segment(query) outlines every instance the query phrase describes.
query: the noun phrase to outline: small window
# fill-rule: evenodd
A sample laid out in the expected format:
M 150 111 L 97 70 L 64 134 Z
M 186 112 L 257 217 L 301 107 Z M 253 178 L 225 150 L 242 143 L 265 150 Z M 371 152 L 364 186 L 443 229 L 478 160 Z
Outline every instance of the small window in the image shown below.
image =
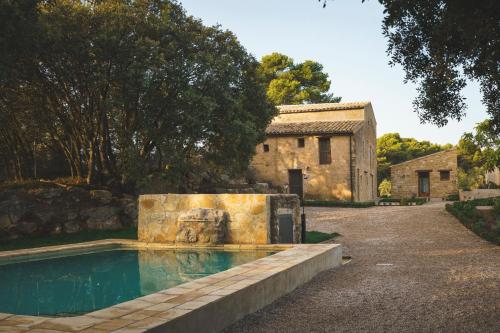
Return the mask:
M 265 152 L 269 152 L 269 145 L 267 144 L 263 144 L 263 151 Z
M 320 158 L 319 163 L 322 164 L 331 164 L 331 151 L 330 138 L 319 138 L 319 152 Z
M 442 181 L 446 181 L 450 180 L 450 171 L 446 170 L 442 170 L 441 172 L 440 170 L 440 180 Z
M 298 138 L 297 141 L 297 147 L 300 148 L 304 148 L 305 146 L 305 139 L 303 138 Z

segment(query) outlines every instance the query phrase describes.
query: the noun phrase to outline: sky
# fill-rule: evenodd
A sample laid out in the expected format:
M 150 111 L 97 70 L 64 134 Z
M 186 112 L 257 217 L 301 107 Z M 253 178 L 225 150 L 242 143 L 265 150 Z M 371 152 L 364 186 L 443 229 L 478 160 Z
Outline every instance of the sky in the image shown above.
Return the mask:
M 383 7 L 375 0 L 368 0 L 363 4 L 358 0 L 338 0 L 328 1 L 326 9 L 317 0 L 180 0 L 188 14 L 201 19 L 207 25 L 218 25 L 233 32 L 244 47 L 258 59 L 267 54 L 278 52 L 288 55 L 298 62 L 310 59 L 322 63 L 332 82 L 331 90 L 345 102 L 360 101 L 371 101 L 377 120 L 377 135 L 398 131 L 403 137 L 410 137 L 442 144 L 447 143 L 456 144 L 464 132 L 473 130 L 475 124 L 487 118 L 477 83 L 472 82 L 464 91 L 468 107 L 466 118 L 460 122 L 450 121 L 448 125 L 442 128 L 429 124 L 421 124 L 412 106 L 412 102 L 417 94 L 416 85 L 403 83 L 404 73 L 400 66 L 392 67 L 388 64 L 389 58 L 386 53 L 387 42 L 382 33 L 381 24 L 383 16 Z

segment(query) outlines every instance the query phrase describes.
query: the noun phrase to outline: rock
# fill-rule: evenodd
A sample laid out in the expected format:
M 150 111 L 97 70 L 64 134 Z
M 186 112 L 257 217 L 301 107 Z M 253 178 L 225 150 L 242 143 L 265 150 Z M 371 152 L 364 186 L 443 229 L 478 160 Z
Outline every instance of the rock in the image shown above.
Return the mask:
M 49 188 L 51 189 L 46 189 L 40 192 L 39 195 L 41 198 L 48 199 L 52 199 L 61 196 L 64 190 L 61 188 Z
M 79 232 L 81 229 L 80 224 L 76 221 L 68 221 L 63 224 L 63 229 L 65 233 L 71 234 Z
M 270 189 L 269 184 L 267 183 L 257 183 L 253 185 L 254 188 L 257 193 L 268 193 Z
M 117 230 L 122 228 L 123 227 L 121 223 L 120 218 L 120 217 L 116 215 L 103 220 L 99 220 L 90 218 L 86 222 L 88 229 L 95 230 Z
M 12 222 L 9 215 L 7 214 L 4 214 L 0 215 L 0 230 L 4 230 L 7 229 L 11 224 L 12 226 Z
M 137 225 L 138 215 L 137 201 L 133 199 L 125 198 L 123 198 L 119 200 L 119 201 L 125 215 L 132 221 L 133 225 Z
M 45 211 L 38 211 L 33 214 L 36 216 L 37 220 L 38 219 L 44 224 L 49 223 L 54 217 L 56 212 L 48 210 L 43 210 Z
M 23 221 L 15 225 L 17 229 L 18 230 L 24 234 L 30 235 L 36 232 L 38 228 L 38 227 L 37 223 L 29 221 Z
M 178 230 L 176 236 L 176 242 L 185 243 L 199 243 L 220 244 L 225 241 L 228 215 L 225 211 L 217 209 L 199 208 L 185 210 L 179 214 L 178 220 Z
M 112 194 L 110 191 L 104 190 L 91 190 L 90 193 L 90 197 L 95 200 L 99 201 L 99 202 L 104 204 L 108 204 L 111 202 L 112 198 Z
M 88 216 L 86 223 L 88 228 L 92 230 L 116 230 L 122 227 L 119 215 L 119 209 L 116 207 L 108 206 L 104 206 L 86 210 L 82 212 L 82 215 Z

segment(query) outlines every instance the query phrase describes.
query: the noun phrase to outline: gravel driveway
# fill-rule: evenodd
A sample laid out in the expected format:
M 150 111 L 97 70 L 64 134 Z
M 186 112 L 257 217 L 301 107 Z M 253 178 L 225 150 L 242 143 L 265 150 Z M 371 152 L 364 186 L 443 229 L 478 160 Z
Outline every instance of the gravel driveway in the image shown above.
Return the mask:
M 500 247 L 481 239 L 464 227 L 444 210 L 444 203 L 432 203 L 421 206 L 397 207 L 375 207 L 363 209 L 337 208 L 308 208 L 306 212 L 308 220 L 308 229 L 326 232 L 339 232 L 342 236 L 335 241 L 344 245 L 344 254 L 352 257 L 352 261 L 340 268 L 321 273 L 307 284 L 256 313 L 250 315 L 228 328 L 226 332 L 496 332 L 500 332 Z

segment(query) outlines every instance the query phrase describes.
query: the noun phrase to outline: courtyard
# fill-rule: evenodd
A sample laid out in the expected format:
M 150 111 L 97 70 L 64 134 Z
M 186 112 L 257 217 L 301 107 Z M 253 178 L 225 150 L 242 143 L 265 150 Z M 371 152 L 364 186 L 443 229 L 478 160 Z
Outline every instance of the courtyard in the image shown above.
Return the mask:
M 225 332 L 402 332 L 406 331 L 435 332 L 497 332 L 500 325 L 500 248 L 478 237 L 467 229 L 444 210 L 444 203 L 438 202 L 417 206 L 374 207 L 362 209 L 348 208 L 319 208 L 311 207 L 306 209 L 308 230 L 339 233 L 343 235 L 335 240 L 343 245 L 344 255 L 351 256 L 352 261 L 340 268 L 321 273 L 309 283 L 230 327 Z

